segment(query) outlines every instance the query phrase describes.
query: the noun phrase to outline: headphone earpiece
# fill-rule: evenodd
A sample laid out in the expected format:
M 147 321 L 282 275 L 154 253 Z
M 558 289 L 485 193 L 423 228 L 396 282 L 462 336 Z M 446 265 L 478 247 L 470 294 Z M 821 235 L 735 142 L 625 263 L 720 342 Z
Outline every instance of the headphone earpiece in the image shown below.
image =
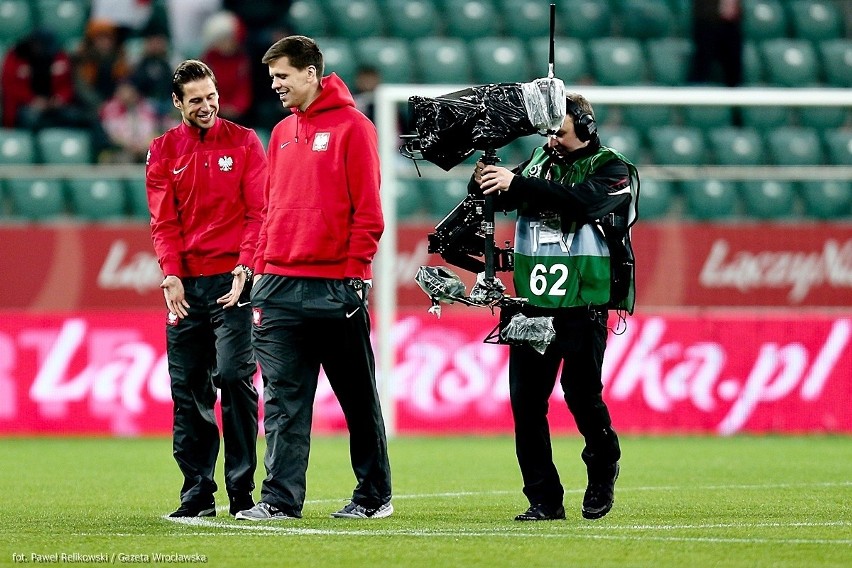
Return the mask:
M 574 119 L 574 127 L 575 133 L 578 139 L 585 142 L 590 140 L 596 135 L 597 131 L 596 121 L 590 113 L 583 111 L 572 99 L 567 100 L 566 110 L 571 114 Z

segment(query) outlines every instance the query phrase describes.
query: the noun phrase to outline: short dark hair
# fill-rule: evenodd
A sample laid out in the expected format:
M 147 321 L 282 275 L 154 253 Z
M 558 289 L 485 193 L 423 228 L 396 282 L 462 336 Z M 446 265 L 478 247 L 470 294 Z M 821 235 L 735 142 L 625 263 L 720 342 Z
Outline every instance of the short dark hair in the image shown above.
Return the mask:
M 269 48 L 262 59 L 262 63 L 267 65 L 283 57 L 287 57 L 289 64 L 296 69 L 302 70 L 312 65 L 316 68 L 318 76 L 322 77 L 324 69 L 324 61 L 322 53 L 314 40 L 308 37 L 300 35 L 294 35 L 280 39 Z
M 190 82 L 207 78 L 211 79 L 218 91 L 218 84 L 215 76 L 211 68 L 202 61 L 190 59 L 183 62 L 178 66 L 173 75 L 172 86 L 172 92 L 179 100 L 183 101 L 184 91 L 184 85 Z

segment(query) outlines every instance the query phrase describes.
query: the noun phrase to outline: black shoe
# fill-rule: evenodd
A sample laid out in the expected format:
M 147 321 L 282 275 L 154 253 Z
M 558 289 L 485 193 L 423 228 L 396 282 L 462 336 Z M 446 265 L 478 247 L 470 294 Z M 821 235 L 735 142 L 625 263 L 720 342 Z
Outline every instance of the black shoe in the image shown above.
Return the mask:
M 582 509 L 582 516 L 587 519 L 598 519 L 603 517 L 611 510 L 614 500 L 614 486 L 619 474 L 619 464 L 617 463 L 601 468 L 588 470 L 588 485 L 584 497 Z
M 527 511 L 516 516 L 515 521 L 534 521 L 557 520 L 566 519 L 564 507 L 560 505 L 560 506 L 554 508 L 541 504 L 536 504 L 529 507 Z
M 215 503 L 211 501 L 211 502 L 200 504 L 196 502 L 191 502 L 181 503 L 180 507 L 169 515 L 169 517 L 211 517 L 216 516 Z
M 237 495 L 229 495 L 230 504 L 229 509 L 230 514 L 234 516 L 241 511 L 252 509 L 255 504 L 252 498 L 251 494 L 239 494 Z

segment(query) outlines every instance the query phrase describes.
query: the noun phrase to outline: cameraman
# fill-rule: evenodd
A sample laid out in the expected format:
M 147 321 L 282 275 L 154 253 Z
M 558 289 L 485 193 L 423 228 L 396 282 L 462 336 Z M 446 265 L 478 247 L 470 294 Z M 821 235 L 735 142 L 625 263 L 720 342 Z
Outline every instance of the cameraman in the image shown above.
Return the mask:
M 581 456 L 587 467 L 588 481 L 581 512 L 586 519 L 599 519 L 610 511 L 619 470 L 620 448 L 602 392 L 601 372 L 607 336 L 608 308 L 633 312 L 633 255 L 628 232 L 635 219 L 639 185 L 637 169 L 619 153 L 600 144 L 591 104 L 579 94 L 567 94 L 567 114 L 559 130 L 549 136 L 547 144 L 533 151 L 531 158 L 513 170 L 477 162 L 469 190 L 495 196 L 495 209 L 517 210 L 514 283 L 517 295 L 529 300 L 519 311 L 527 317 L 552 317 L 556 336 L 543 355 L 528 345 L 510 345 L 510 397 L 515 426 L 516 452 L 530 508 L 514 518 L 519 521 L 564 519 L 563 490 L 553 459 L 547 415 L 548 404 L 561 363 L 560 381 L 566 402 L 586 443 Z

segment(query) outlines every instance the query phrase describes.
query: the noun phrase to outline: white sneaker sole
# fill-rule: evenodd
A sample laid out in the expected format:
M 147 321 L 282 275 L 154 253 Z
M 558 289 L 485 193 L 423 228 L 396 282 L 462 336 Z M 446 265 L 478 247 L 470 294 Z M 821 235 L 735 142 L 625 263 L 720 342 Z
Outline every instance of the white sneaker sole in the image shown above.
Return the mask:
M 392 515 L 394 511 L 393 505 L 389 503 L 387 507 L 378 511 L 373 515 L 368 517 L 368 516 L 356 514 L 349 514 L 336 512 L 329 515 L 333 518 L 362 519 L 371 519 L 386 518 Z

